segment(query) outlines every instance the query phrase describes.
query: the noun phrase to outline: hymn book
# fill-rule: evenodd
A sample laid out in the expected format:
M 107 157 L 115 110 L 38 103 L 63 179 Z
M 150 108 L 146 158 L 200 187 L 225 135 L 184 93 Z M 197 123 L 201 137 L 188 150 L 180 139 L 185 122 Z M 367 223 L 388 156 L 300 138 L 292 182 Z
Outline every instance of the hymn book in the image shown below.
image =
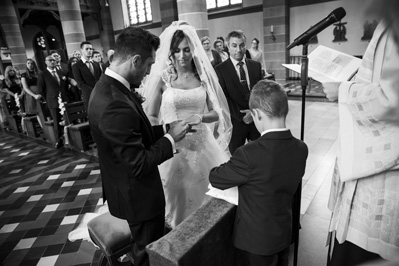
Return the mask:
M 328 82 L 340 82 L 347 81 L 351 80 L 356 73 L 360 65 L 362 60 L 353 56 L 349 55 L 327 47 L 320 44 L 314 51 L 309 54 L 309 69 L 308 76 L 313 79 L 321 83 Z M 297 64 L 281 64 L 285 67 L 291 70 L 300 74 L 301 72 L 301 65 Z

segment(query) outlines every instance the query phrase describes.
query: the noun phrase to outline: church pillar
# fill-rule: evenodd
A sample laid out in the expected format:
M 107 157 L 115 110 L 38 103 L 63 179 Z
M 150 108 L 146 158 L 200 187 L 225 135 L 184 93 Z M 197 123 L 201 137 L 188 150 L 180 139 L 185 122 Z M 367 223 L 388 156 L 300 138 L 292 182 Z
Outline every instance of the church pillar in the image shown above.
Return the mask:
M 80 50 L 80 43 L 86 40 L 82 18 L 81 13 L 79 0 L 71 0 L 67 1 L 63 0 L 57 0 L 58 8 L 60 15 L 61 22 L 65 40 L 67 52 L 68 55 L 72 54 L 76 50 Z
M 11 59 L 13 66 L 18 68 L 19 70 L 23 70 L 26 65 L 26 58 L 27 60 L 25 45 L 22 37 L 21 30 L 18 17 L 12 1 L 13 0 L 0 0 L 0 24 L 2 25 L 9 50 L 10 48 L 11 55 Z
M 100 37 L 103 50 L 105 54 L 109 49 L 113 49 L 113 48 L 115 44 L 115 37 L 113 32 L 113 28 L 110 10 L 109 6 L 105 4 L 105 0 L 101 0 L 100 3 L 100 16 L 101 20 L 99 24 L 101 25 L 100 28 Z
M 195 28 L 199 37 L 200 38 L 205 36 L 209 36 L 208 20 L 208 16 L 206 4 L 206 0 L 177 0 L 178 16 L 179 20 L 183 20 L 186 21 Z
M 162 0 L 164 1 L 160 1 L 161 17 L 162 30 L 163 30 L 169 26 L 173 21 L 177 21 L 179 19 L 178 14 L 177 1 L 175 0 Z
M 289 0 L 269 0 L 267 1 L 263 1 L 263 9 L 264 41 L 264 54 L 266 63 L 267 71 L 275 73 L 276 79 L 285 80 L 287 71 L 285 69 L 281 64 L 288 62 L 289 56 L 289 52 L 286 48 L 289 44 Z

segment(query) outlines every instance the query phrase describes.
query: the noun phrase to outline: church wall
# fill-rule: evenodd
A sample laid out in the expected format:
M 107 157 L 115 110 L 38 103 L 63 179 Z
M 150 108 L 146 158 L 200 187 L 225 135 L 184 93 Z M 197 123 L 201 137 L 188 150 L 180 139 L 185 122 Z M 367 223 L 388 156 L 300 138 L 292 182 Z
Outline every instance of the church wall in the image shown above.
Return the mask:
M 361 41 L 364 31 L 363 26 L 367 19 L 371 23 L 374 19 L 367 18 L 363 13 L 364 4 L 362 0 L 340 0 L 310 5 L 294 7 L 290 9 L 290 38 L 291 42 L 310 27 L 328 15 L 334 8 L 342 7 L 346 10 L 347 16 L 341 21 L 349 23 L 345 26 L 347 30 L 346 38 L 349 40 L 341 43 L 332 42 L 334 38 L 333 31 L 335 26 L 331 26 L 319 34 L 318 35 L 318 44 L 312 44 L 309 48 L 309 52 L 313 51 L 319 44 L 353 55 L 363 55 L 369 42 L 367 41 Z M 301 47 L 297 47 L 291 50 L 291 55 L 301 55 Z

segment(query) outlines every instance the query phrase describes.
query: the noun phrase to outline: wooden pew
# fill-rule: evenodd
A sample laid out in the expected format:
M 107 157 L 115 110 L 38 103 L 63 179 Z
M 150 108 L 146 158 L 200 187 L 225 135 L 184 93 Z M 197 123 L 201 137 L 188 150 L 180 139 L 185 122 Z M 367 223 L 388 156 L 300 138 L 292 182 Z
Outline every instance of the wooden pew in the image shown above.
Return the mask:
M 55 135 L 54 136 L 53 121 L 51 118 L 51 116 L 45 102 L 40 102 L 40 104 L 38 104 L 39 117 L 40 121 L 43 126 L 43 129 L 45 140 L 50 143 L 54 145 L 57 141 L 57 139 Z
M 65 110 L 66 124 L 68 129 L 69 141 L 71 146 L 84 151 L 88 149 L 90 144 L 93 144 L 94 142 L 92 138 L 88 121 L 87 113 L 85 109 L 82 101 L 78 102 L 70 103 L 65 103 Z
M 4 96 L 1 97 L 1 104 L 4 110 L 6 117 L 5 117 L 8 123 L 8 125 L 5 125 L 7 129 L 18 133 L 22 133 L 21 121 L 21 117 L 18 114 L 12 113 L 11 108 L 11 102 L 10 100 L 6 100 Z

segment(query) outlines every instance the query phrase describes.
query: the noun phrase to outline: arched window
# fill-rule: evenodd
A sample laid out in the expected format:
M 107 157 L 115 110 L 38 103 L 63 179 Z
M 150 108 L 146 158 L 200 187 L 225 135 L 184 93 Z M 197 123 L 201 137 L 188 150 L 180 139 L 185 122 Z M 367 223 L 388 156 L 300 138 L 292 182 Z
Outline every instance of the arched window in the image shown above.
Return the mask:
M 207 0 L 207 9 L 215 9 L 227 7 L 234 5 L 242 4 L 242 0 Z
M 127 5 L 129 17 L 130 25 L 143 24 L 141 23 L 151 22 L 152 20 L 152 13 L 150 0 L 127 0 Z

